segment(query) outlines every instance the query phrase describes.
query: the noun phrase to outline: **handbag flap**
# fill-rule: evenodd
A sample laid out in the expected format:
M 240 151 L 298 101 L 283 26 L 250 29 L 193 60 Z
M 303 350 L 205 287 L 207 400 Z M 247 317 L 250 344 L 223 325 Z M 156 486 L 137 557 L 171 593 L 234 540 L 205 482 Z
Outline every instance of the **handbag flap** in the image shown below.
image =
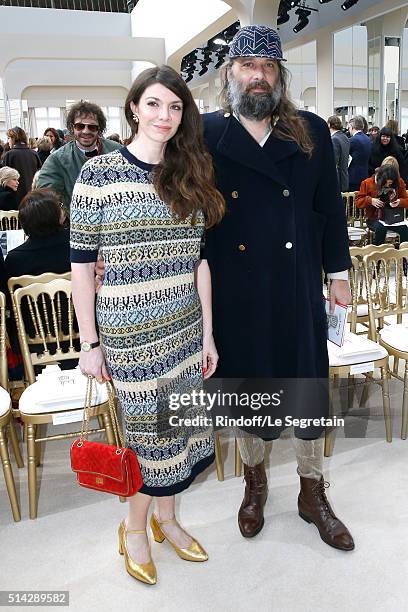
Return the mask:
M 71 464 L 73 472 L 78 472 L 94 474 L 100 474 L 107 478 L 119 481 L 123 481 L 124 477 L 124 459 L 128 449 L 86 440 L 81 444 L 78 439 L 71 445 Z

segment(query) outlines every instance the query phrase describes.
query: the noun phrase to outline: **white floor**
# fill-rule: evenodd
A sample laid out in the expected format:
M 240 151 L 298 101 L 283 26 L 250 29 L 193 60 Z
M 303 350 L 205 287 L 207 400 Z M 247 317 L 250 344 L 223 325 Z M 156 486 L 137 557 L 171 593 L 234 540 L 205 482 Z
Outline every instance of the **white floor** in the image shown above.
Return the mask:
M 185 528 L 198 538 L 208 551 L 211 559 L 205 564 L 194 564 L 180 560 L 167 543 L 152 543 L 152 552 L 158 571 L 158 582 L 153 588 L 139 583 L 125 573 L 122 557 L 117 553 L 117 527 L 127 508 L 113 497 L 82 489 L 77 485 L 69 467 L 69 441 L 47 443 L 41 476 L 38 520 L 29 520 L 26 469 L 14 469 L 22 510 L 22 522 L 13 523 L 2 476 L 0 474 L 0 590 L 69 590 L 70 609 L 76 612 L 125 610 L 154 611 L 267 611 L 314 612 L 318 610 L 402 612 L 407 610 L 406 579 L 408 572 L 408 441 L 399 440 L 399 417 L 392 445 L 383 441 L 380 424 L 377 439 L 353 440 L 337 439 L 333 457 L 326 460 L 325 476 L 332 484 L 328 494 L 337 513 L 352 531 L 356 544 L 356 551 L 346 553 L 330 548 L 320 540 L 316 528 L 303 522 L 297 514 L 298 479 L 291 443 L 286 438 L 276 442 L 268 462 L 270 492 L 264 530 L 253 540 L 243 539 L 235 522 L 243 491 L 242 478 L 233 477 L 233 445 L 224 437 L 225 482 L 218 482 L 213 467 L 199 478 L 179 499 L 179 515 Z

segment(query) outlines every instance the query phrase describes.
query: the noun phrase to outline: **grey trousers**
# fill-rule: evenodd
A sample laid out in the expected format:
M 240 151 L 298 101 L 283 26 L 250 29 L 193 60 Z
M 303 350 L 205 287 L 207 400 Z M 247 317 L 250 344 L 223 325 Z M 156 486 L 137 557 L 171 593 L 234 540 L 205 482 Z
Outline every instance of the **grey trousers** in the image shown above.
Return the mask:
M 292 436 L 291 440 L 295 450 L 298 465 L 297 470 L 299 476 L 319 480 L 322 476 L 324 444 L 324 439 L 320 438 L 313 440 L 302 440 L 294 437 L 292 430 Z M 265 443 L 263 439 L 257 436 L 249 434 L 242 435 L 242 431 L 236 428 L 235 433 L 239 449 L 243 463 L 250 467 L 254 467 L 264 460 L 265 450 Z

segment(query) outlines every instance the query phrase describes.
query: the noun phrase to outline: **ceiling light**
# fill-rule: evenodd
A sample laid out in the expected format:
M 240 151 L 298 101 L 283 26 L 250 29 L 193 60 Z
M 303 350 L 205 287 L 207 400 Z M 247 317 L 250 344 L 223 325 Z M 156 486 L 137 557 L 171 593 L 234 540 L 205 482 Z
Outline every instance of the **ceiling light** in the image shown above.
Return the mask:
M 346 0 L 341 6 L 341 8 L 345 11 L 357 4 L 358 0 Z
M 309 16 L 311 15 L 311 11 L 303 8 L 298 8 L 295 12 L 298 16 L 299 17 L 298 22 L 293 29 L 293 33 L 297 33 L 304 29 L 309 23 Z

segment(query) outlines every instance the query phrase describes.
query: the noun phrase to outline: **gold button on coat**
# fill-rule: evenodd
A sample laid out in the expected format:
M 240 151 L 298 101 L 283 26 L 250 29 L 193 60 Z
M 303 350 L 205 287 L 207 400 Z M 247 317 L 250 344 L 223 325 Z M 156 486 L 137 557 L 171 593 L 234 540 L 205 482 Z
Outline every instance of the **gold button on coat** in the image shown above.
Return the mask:
M 237 199 L 239 196 L 238 191 L 234 191 L 231 193 L 232 197 L 232 198 Z
M 286 190 L 283 190 L 283 196 L 285 197 L 289 197 L 290 195 L 290 191 L 288 189 L 284 189 Z
M 238 248 L 239 248 L 240 251 L 245 251 L 246 249 L 245 245 L 241 244 L 240 244 Z

